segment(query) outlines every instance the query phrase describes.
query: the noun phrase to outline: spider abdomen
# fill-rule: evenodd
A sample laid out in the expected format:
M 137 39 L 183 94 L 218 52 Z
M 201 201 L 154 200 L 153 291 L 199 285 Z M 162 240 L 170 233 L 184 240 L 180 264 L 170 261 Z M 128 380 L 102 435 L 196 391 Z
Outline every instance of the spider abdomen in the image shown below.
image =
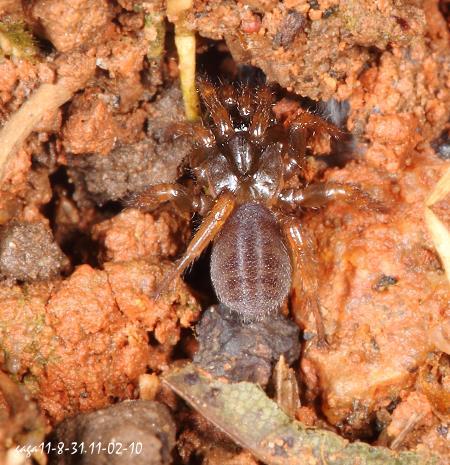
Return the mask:
M 211 278 L 219 301 L 240 315 L 244 321 L 255 321 L 266 317 L 270 314 L 276 314 L 290 290 L 292 272 L 290 258 L 279 226 L 272 212 L 262 205 L 257 203 L 246 203 L 236 208 L 214 241 L 211 260 Z

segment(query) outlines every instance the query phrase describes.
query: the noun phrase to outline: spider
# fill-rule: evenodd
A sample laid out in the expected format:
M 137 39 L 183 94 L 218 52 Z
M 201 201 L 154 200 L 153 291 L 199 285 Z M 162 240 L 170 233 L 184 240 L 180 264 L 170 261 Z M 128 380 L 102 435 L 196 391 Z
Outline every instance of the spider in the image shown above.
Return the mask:
M 282 121 L 277 120 L 272 110 L 273 94 L 270 87 L 263 85 L 255 89 L 225 85 L 217 89 L 209 81 L 201 80 L 198 86 L 206 112 L 202 123 L 183 126 L 181 133 L 191 138 L 193 147 L 185 162 L 195 177 L 194 189 L 190 190 L 181 184 L 158 184 L 134 195 L 127 205 L 149 211 L 154 209 L 163 202 L 172 201 L 182 210 L 199 213 L 204 219 L 181 258 L 159 284 L 156 293 L 156 297 L 203 252 L 212 241 L 211 278 L 219 301 L 238 314 L 245 323 L 276 315 L 289 293 L 294 275 L 301 288 L 304 308 L 314 313 L 319 341 L 325 341 L 325 333 L 319 306 L 314 242 L 306 233 L 298 213 L 299 207 L 316 208 L 335 200 L 356 201 L 361 207 L 370 203 L 370 197 L 355 185 L 332 183 L 303 184 L 301 188 L 287 188 L 286 183 L 294 176 L 301 176 L 306 162 L 306 150 L 308 139 L 314 132 L 324 132 L 338 138 L 342 131 L 317 115 L 301 110 Z

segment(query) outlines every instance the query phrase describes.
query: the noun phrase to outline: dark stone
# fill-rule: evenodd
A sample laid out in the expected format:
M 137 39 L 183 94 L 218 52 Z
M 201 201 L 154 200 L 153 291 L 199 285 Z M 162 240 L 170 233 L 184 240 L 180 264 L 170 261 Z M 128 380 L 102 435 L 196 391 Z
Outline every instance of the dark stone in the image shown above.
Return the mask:
M 193 362 L 216 377 L 224 377 L 234 382 L 247 381 L 266 386 L 271 375 L 273 365 L 278 361 L 280 356 L 284 355 L 287 363 L 292 364 L 300 355 L 299 330 L 295 324 L 281 315 L 277 317 L 247 324 L 243 323 L 236 313 L 230 311 L 225 307 L 220 305 L 212 307 L 205 311 L 201 320 L 196 329 L 199 342 L 199 348 Z
M 44 448 L 45 451 L 51 450 L 49 457 L 49 465 L 119 465 L 123 464 L 140 465 L 167 465 L 171 463 L 171 451 L 175 443 L 175 426 L 167 408 L 156 402 L 139 400 L 124 402 L 90 413 L 82 414 L 64 421 L 53 431 Z M 58 446 L 70 449 L 58 455 Z
M 339 5 L 334 5 L 324 10 L 322 17 L 325 19 L 328 18 L 339 11 Z
M 302 31 L 305 27 L 307 23 L 306 17 L 297 11 L 295 10 L 290 10 L 289 9 L 281 24 L 278 30 L 273 39 L 273 43 L 276 47 L 281 46 L 287 48 L 291 45 L 298 33 Z
M 387 290 L 390 286 L 397 284 L 398 280 L 395 276 L 382 275 L 378 281 L 377 281 L 373 287 L 374 290 L 378 292 L 382 292 Z
M 446 129 L 441 134 L 438 138 L 432 141 L 431 145 L 440 159 L 446 160 L 450 160 L 450 130 Z
M 311 9 L 319 10 L 320 9 L 320 5 L 318 1 L 316 0 L 308 0 L 309 6 L 310 4 Z

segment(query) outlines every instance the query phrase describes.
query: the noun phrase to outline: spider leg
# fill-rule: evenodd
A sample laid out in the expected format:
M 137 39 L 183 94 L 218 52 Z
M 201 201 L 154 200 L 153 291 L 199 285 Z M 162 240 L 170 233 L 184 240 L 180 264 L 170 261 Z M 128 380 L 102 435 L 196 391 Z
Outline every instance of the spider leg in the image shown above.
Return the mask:
M 172 201 L 181 212 L 190 212 L 194 211 L 202 214 L 208 204 L 208 199 L 202 194 L 198 195 L 194 195 L 182 185 L 174 183 L 160 183 L 162 184 L 153 185 L 141 192 L 132 194 L 124 200 L 124 206 L 128 208 L 136 208 L 143 211 L 150 212 L 154 210 L 161 204 L 168 201 Z
M 209 213 L 205 218 L 189 244 L 185 253 L 180 259 L 175 262 L 175 267 L 166 274 L 158 285 L 154 294 L 154 298 L 158 299 L 162 292 L 169 287 L 176 277 L 180 275 L 195 259 L 199 257 L 204 250 L 213 239 L 223 226 L 225 222 L 234 209 L 235 201 L 233 196 L 230 193 L 226 192 L 219 196 Z
M 188 157 L 190 167 L 191 166 L 195 166 L 204 161 L 215 146 L 215 138 L 213 133 L 201 123 L 196 123 L 178 122 L 170 125 L 161 131 L 158 135 L 159 140 L 163 142 L 173 141 L 174 140 L 181 137 L 188 137 L 192 144 L 193 148 Z
M 288 118 L 284 123 L 285 127 L 290 127 L 291 131 L 303 128 L 309 133 L 313 134 L 317 132 L 327 133 L 334 138 L 338 139 L 343 137 L 345 133 L 335 125 L 318 116 L 303 109 L 299 109 L 295 114 Z
M 226 108 L 230 111 L 236 109 L 240 116 L 245 121 L 249 121 L 253 113 L 254 109 L 253 95 L 250 88 L 248 86 L 244 86 L 239 89 L 230 84 L 228 84 L 221 87 L 218 92 L 221 100 Z
M 229 114 L 227 109 L 220 99 L 213 85 L 206 80 L 199 80 L 199 88 L 202 99 L 206 107 L 207 108 L 214 123 L 213 131 L 216 138 L 219 142 L 225 142 L 231 138 L 234 134 L 234 128 Z
M 318 296 L 318 267 L 317 256 L 314 242 L 312 237 L 303 228 L 299 219 L 294 217 L 285 217 L 283 223 L 283 227 L 291 252 L 294 264 L 293 285 L 294 292 L 292 296 L 293 310 L 294 319 L 299 320 L 310 312 L 312 312 L 316 323 L 318 341 L 319 345 L 326 344 L 325 330 Z M 301 290 L 300 295 L 297 295 L 296 290 Z
M 216 149 L 216 143 L 215 138 L 211 130 L 199 124 L 192 126 L 191 135 L 193 143 L 193 147 L 189 154 L 187 158 L 187 165 L 192 168 L 197 167 L 209 157 Z
M 201 123 L 176 122 L 171 124 L 161 131 L 158 135 L 159 140 L 164 142 L 171 141 L 180 137 L 190 137 L 193 144 L 196 148 L 209 149 L 215 145 L 215 139 L 213 133 Z
M 300 173 L 304 170 L 306 161 L 306 151 L 308 132 L 306 128 L 298 125 L 292 125 L 289 131 L 288 144 L 287 152 L 284 158 L 284 176 L 286 180 L 293 176 Z
M 252 117 L 254 110 L 253 94 L 252 93 L 250 87 L 244 85 L 241 89 L 239 97 L 237 100 L 237 108 L 240 116 L 246 120 L 248 120 Z
M 226 84 L 221 86 L 219 90 L 219 94 L 220 98 L 227 109 L 232 109 L 237 107 L 238 103 L 238 95 L 236 90 L 234 86 L 230 84 Z
M 317 132 L 326 133 L 334 138 L 339 139 L 344 136 L 344 132 L 331 123 L 314 114 L 308 112 L 300 108 L 295 114 L 288 118 L 283 123 L 284 127 L 289 128 L 289 148 L 285 160 L 285 177 L 288 178 L 300 172 L 304 169 L 307 143 L 309 137 Z
M 273 98 L 272 92 L 270 88 L 266 86 L 263 86 L 257 90 L 256 98 L 258 102 L 254 112 L 248 132 L 253 143 L 260 144 L 265 142 L 264 137 L 265 134 L 270 125 L 273 116 L 271 107 Z
M 366 192 L 356 185 L 350 184 L 345 184 L 333 182 L 321 183 L 312 184 L 303 189 L 287 189 L 281 192 L 279 196 L 279 202 L 293 211 L 298 205 L 309 208 L 318 208 L 336 200 L 341 200 L 353 203 L 359 208 L 368 208 L 383 212 L 385 209 L 382 204 L 374 199 Z

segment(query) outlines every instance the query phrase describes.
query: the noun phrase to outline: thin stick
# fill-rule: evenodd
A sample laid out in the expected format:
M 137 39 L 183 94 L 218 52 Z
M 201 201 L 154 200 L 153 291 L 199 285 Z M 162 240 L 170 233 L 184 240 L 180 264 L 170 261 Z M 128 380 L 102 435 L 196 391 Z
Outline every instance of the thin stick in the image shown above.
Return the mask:
M 425 415 L 425 413 L 419 413 L 415 412 L 408 420 L 405 426 L 395 439 L 391 442 L 390 449 L 395 450 L 399 448 L 407 436 L 415 427 L 422 419 Z
M 431 206 L 439 201 L 444 199 L 446 195 L 450 192 L 450 166 L 446 171 L 444 175 L 438 182 L 435 186 L 433 191 L 427 200 L 426 205 Z
M 167 0 L 167 11 L 168 19 L 175 24 L 175 44 L 178 52 L 181 88 L 184 102 L 186 118 L 190 121 L 194 121 L 199 119 L 199 101 L 195 84 L 196 56 L 196 42 L 195 33 L 187 28 L 185 24 L 185 14 L 193 5 L 193 0 Z
M 0 187 L 3 182 L 7 166 L 10 160 L 36 126 L 47 112 L 54 111 L 71 98 L 74 92 L 74 90 L 67 87 L 65 83 L 59 83 L 55 84 L 42 84 L 9 120 L 0 131 Z
M 431 210 L 430 208 L 425 208 L 425 222 L 430 233 L 435 247 L 441 260 L 445 270 L 447 278 L 450 284 L 450 234 L 446 227 Z
M 450 282 L 450 233 L 443 222 L 435 214 L 430 207 L 445 198 L 450 192 L 450 166 L 437 184 L 427 200 L 424 214 L 425 216 L 425 222 L 429 231 L 435 247 L 444 267 L 448 281 Z
M 191 121 L 195 121 L 199 119 L 199 104 L 197 92 L 195 84 L 195 70 L 196 66 L 195 62 L 196 44 L 195 33 L 178 33 L 178 26 L 175 29 L 175 43 L 177 48 L 179 59 L 180 78 L 181 88 L 184 100 L 185 111 L 187 120 Z

